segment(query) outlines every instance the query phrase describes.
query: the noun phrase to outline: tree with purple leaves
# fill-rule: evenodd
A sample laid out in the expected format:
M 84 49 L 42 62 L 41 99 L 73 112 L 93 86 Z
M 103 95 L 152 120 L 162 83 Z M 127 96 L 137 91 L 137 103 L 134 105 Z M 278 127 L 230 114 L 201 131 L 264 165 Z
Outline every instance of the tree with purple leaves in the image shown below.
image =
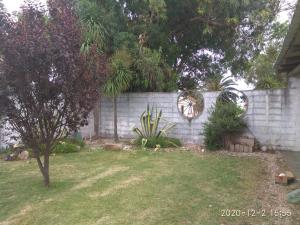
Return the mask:
M 29 2 L 24 5 L 17 19 L 8 15 L 3 7 L 0 7 L 0 94 L 1 108 L 5 116 L 5 120 L 19 136 L 23 143 L 32 150 L 44 179 L 45 186 L 49 186 L 50 182 L 49 173 L 49 157 L 52 150 L 60 138 L 66 136 L 87 124 L 87 118 L 94 105 L 106 71 L 106 58 L 98 52 L 96 47 L 90 46 L 91 50 L 87 53 L 82 53 L 80 50 L 84 41 L 84 29 L 78 21 L 72 1 L 64 0 L 47 0 L 47 10 L 35 3 Z

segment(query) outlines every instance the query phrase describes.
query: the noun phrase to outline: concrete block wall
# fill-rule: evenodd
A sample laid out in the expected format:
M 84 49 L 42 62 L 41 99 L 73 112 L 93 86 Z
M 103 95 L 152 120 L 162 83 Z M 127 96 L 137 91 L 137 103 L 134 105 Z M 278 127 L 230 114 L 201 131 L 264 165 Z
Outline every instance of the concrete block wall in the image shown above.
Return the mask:
M 4 142 L 4 131 L 0 126 L 0 151 L 2 147 L 3 148 L 6 146 Z
M 208 115 L 208 111 L 214 103 L 219 93 L 215 92 L 210 93 L 204 93 L 205 101 L 205 109 L 201 116 L 191 122 L 189 122 L 180 115 L 177 108 L 177 101 L 178 93 L 129 93 L 121 95 L 118 99 L 118 133 L 120 137 L 127 138 L 135 138 L 135 133 L 131 130 L 135 127 L 140 127 L 140 115 L 145 111 L 148 104 L 162 110 L 163 114 L 163 118 L 170 122 L 176 123 L 176 127 L 170 132 L 170 136 L 179 138 L 184 142 L 188 142 L 197 143 L 202 141 L 201 130 L 202 132 L 203 124 L 207 119 Z M 112 137 L 113 133 L 113 110 L 112 99 L 106 98 L 101 98 L 100 129 L 101 136 L 106 137 Z M 89 129 L 82 130 L 83 136 L 88 135 Z
M 300 151 L 300 78 L 291 78 L 289 88 L 287 89 L 265 90 L 244 91 L 248 98 L 248 109 L 245 118 L 249 129 L 260 143 L 274 149 Z M 201 134 L 203 130 L 203 124 L 209 116 L 209 111 L 216 101 L 216 99 L 220 93 L 218 92 L 207 92 L 203 94 L 205 101 L 205 108 L 203 114 L 190 122 L 182 117 L 178 111 L 177 106 L 177 101 L 178 93 L 130 93 L 122 94 L 118 99 L 118 133 L 121 138 L 134 138 L 136 134 L 131 130 L 135 127 L 140 127 L 139 119 L 142 112 L 146 110 L 147 104 L 156 106 L 163 111 L 163 117 L 168 121 L 176 123 L 176 126 L 169 135 L 180 139 L 185 143 L 194 143 L 203 144 L 203 137 Z M 113 137 L 113 112 L 112 99 L 104 97 L 101 99 L 100 122 L 100 133 L 102 137 Z M 93 119 L 91 115 L 89 126 L 82 129 L 83 136 L 90 137 L 94 135 L 93 128 Z
M 289 88 L 285 89 L 267 90 L 257 90 L 244 92 L 248 98 L 248 109 L 245 118 L 249 129 L 260 143 L 274 149 L 300 151 L 300 77 L 293 77 L 289 79 Z M 125 138 L 134 138 L 135 136 L 132 130 L 135 127 L 140 127 L 139 119 L 141 114 L 146 108 L 148 104 L 156 106 L 163 111 L 163 117 L 169 121 L 177 124 L 170 134 L 170 136 L 179 138 L 186 143 L 194 143 L 203 144 L 203 137 L 201 134 L 203 130 L 203 124 L 209 116 L 209 110 L 214 104 L 220 92 L 207 92 L 203 94 L 205 101 L 205 109 L 201 116 L 189 122 L 180 115 L 177 108 L 177 101 L 178 93 L 129 93 L 121 95 L 118 99 L 118 126 L 119 136 Z M 112 100 L 105 97 L 101 99 L 100 120 L 100 134 L 104 137 L 113 137 L 113 113 Z M 94 136 L 94 130 L 93 113 L 89 118 L 89 125 L 85 127 L 81 130 L 83 136 L 87 138 Z M 0 130 L 0 146 L 5 147 L 5 139 L 9 139 L 5 135 L 5 129 Z
M 292 93 L 292 89 L 279 89 L 275 90 L 257 91 L 244 92 L 247 96 L 249 101 L 249 105 L 247 113 L 245 119 L 251 132 L 262 145 L 266 145 L 270 148 L 281 150 L 297 150 L 295 147 L 296 134 L 295 127 L 295 109 L 293 101 L 296 95 Z
M 201 142 L 203 137 L 201 135 L 203 124 L 207 119 L 209 114 L 208 111 L 214 103 L 219 93 L 204 93 L 205 103 L 205 109 L 201 116 L 191 122 L 189 122 L 180 115 L 177 108 L 177 101 L 178 93 L 128 93 L 121 95 L 118 99 L 118 133 L 120 137 L 127 138 L 135 138 L 135 133 L 131 131 L 135 127 L 140 127 L 140 116 L 147 106 L 147 104 L 157 107 L 163 111 L 163 118 L 170 122 L 176 123 L 176 127 L 171 131 L 170 136 L 179 138 L 184 142 L 198 143 Z M 108 98 L 101 98 L 100 131 L 102 137 L 112 137 L 113 133 L 113 111 L 112 100 Z M 88 132 L 84 131 L 83 135 L 86 136 Z
M 297 78 L 293 77 L 294 78 L 290 78 L 290 87 L 292 98 L 291 98 L 289 103 L 292 104 L 292 109 L 294 113 L 290 113 L 293 115 L 293 120 L 290 121 L 292 124 L 294 119 L 295 135 L 294 150 L 296 151 L 300 151 L 300 77 Z

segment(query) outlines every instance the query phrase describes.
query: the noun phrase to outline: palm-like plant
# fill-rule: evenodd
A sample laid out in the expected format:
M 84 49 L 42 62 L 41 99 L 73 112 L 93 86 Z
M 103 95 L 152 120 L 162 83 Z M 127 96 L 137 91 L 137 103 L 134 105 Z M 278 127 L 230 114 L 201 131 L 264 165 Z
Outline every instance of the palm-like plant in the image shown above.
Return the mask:
M 231 76 L 224 78 L 220 75 L 216 75 L 208 78 L 207 79 L 205 83 L 205 89 L 208 91 L 224 91 L 229 89 L 230 90 L 236 90 L 233 86 L 237 85 L 236 84 L 232 78 Z
M 219 101 L 220 100 L 226 102 L 236 102 L 239 97 L 237 93 L 235 93 L 239 91 L 233 86 L 236 86 L 236 84 L 234 80 L 233 80 L 231 76 L 224 78 L 220 75 L 216 75 L 207 79 L 207 80 L 205 83 L 205 89 L 208 91 L 220 91 L 221 93 Z
M 81 52 L 88 55 L 92 51 L 96 50 L 99 54 L 99 55 L 105 52 L 105 47 L 108 39 L 108 32 L 101 21 L 98 16 L 98 12 L 99 6 L 97 2 L 86 0 L 81 0 L 76 2 L 77 10 L 79 14 L 81 23 L 84 30 L 84 38 L 83 43 L 81 47 Z M 99 119 L 100 109 L 100 95 L 99 95 L 94 107 L 93 113 L 94 115 L 94 131 L 95 137 L 99 137 L 100 117 Z M 96 67 L 98 65 L 93 65 Z
M 130 84 L 131 78 L 132 78 L 132 74 L 130 68 L 132 64 L 132 60 L 131 57 L 125 49 L 118 51 L 112 56 L 110 64 L 110 76 L 108 80 L 106 82 L 103 89 L 103 93 L 108 96 L 113 98 L 113 103 L 114 125 L 114 137 L 115 143 L 119 141 L 118 135 L 117 116 L 117 96 L 122 92 L 127 90 Z
M 107 32 L 105 28 L 102 24 L 98 23 L 92 18 L 81 21 L 83 23 L 85 30 L 84 41 L 81 47 L 81 52 L 88 53 L 91 47 L 91 46 L 95 45 L 99 51 L 103 52 L 104 46 L 105 48 L 105 44 L 107 37 Z

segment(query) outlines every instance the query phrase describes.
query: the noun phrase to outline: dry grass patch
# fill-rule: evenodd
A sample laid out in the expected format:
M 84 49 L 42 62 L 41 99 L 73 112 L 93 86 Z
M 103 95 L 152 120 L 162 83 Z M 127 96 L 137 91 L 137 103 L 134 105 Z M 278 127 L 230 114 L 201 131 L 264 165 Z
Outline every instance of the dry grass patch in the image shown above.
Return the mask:
M 89 195 L 92 198 L 103 197 L 114 193 L 121 189 L 124 189 L 131 185 L 135 185 L 143 181 L 143 177 L 138 177 L 134 176 L 127 179 L 106 190 L 100 193 L 93 193 Z
M 90 187 L 94 184 L 98 182 L 99 180 L 109 176 L 115 175 L 114 174 L 119 172 L 128 170 L 129 168 L 130 167 L 114 166 L 113 167 L 99 174 L 88 178 L 83 181 L 74 187 L 72 190 L 78 190 L 84 188 Z
M 26 205 L 20 212 L 10 217 L 6 220 L 1 222 L 0 220 L 0 225 L 12 225 L 21 224 L 21 220 L 22 216 L 24 216 L 28 213 L 33 210 L 33 207 L 30 205 Z

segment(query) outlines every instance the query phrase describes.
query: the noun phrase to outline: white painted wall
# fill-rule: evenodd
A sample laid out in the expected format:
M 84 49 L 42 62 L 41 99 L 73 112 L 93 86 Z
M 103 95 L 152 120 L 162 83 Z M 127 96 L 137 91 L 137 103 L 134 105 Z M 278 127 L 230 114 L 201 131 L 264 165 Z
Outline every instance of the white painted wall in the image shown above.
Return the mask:
M 263 90 L 247 91 L 244 93 L 248 96 L 249 102 L 249 107 L 244 119 L 247 121 L 249 129 L 260 143 L 274 149 L 300 151 L 300 78 L 294 77 L 289 79 L 289 89 Z M 202 115 L 190 123 L 179 114 L 177 107 L 177 93 L 130 93 L 121 95 L 118 100 L 118 116 L 119 136 L 125 138 L 133 138 L 135 134 L 131 131 L 135 126 L 140 127 L 139 118 L 141 114 L 146 108 L 147 104 L 154 105 L 163 110 L 163 114 L 164 118 L 171 122 L 175 122 L 177 126 L 170 135 L 179 138 L 184 142 L 189 143 L 203 143 L 203 137 L 201 133 L 203 129 L 203 123 L 206 122 L 209 115 L 209 110 L 214 104 L 219 93 L 217 92 L 208 92 L 203 94 L 205 99 L 205 108 Z M 112 101 L 108 98 L 101 98 L 100 127 L 100 134 L 104 137 L 113 137 L 113 114 Z M 91 113 L 88 126 L 84 127 L 81 131 L 84 137 L 90 138 L 94 135 L 93 118 Z M 0 130 L 0 145 L 5 146 L 3 141 L 5 138 L 2 134 L 6 131 Z
M 300 78 L 291 78 L 289 87 L 288 89 L 262 90 L 247 91 L 244 93 L 248 96 L 249 104 L 248 110 L 245 116 L 249 129 L 260 143 L 262 145 L 266 145 L 270 148 L 281 150 L 287 150 L 300 151 Z M 203 137 L 201 134 L 203 130 L 203 123 L 206 122 L 209 115 L 209 110 L 215 102 L 219 92 L 208 92 L 203 93 L 205 100 L 205 109 L 202 115 L 190 123 L 180 115 L 177 108 L 177 93 L 129 93 L 121 95 L 118 99 L 118 132 L 120 137 L 127 138 L 132 138 L 136 135 L 132 131 L 133 127 L 140 127 L 139 119 L 140 115 L 146 108 L 147 104 L 154 105 L 163 110 L 163 117 L 170 122 L 175 122 L 177 125 L 170 135 L 179 138 L 186 143 L 203 143 Z M 100 129 L 100 134 L 104 137 L 113 137 L 113 113 L 112 100 L 108 98 L 101 98 Z M 82 129 L 83 136 L 88 137 L 93 136 L 93 119 L 91 116 L 89 126 Z

